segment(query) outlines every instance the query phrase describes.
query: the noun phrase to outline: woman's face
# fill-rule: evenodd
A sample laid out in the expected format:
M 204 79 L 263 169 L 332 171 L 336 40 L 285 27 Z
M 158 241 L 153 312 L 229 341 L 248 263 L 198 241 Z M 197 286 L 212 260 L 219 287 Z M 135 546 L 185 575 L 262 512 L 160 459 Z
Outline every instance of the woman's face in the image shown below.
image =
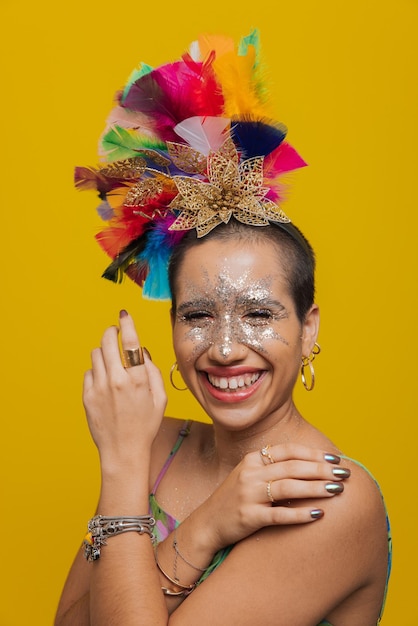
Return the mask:
M 212 419 L 228 428 L 238 430 L 247 428 L 265 419 L 274 421 L 276 412 L 289 406 L 293 388 L 300 369 L 302 355 L 308 355 L 316 339 L 318 320 L 318 311 L 315 305 L 308 314 L 305 323 L 301 324 L 297 317 L 294 304 L 289 292 L 277 247 L 272 242 L 255 242 L 211 239 L 187 251 L 177 276 L 176 285 L 177 310 L 173 314 L 173 338 L 179 369 L 188 387 Z

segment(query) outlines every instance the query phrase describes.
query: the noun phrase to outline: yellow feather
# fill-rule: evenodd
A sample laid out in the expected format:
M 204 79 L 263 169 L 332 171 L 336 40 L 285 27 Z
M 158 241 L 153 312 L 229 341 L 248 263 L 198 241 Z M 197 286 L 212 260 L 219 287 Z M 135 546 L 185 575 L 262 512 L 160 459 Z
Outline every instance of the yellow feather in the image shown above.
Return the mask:
M 258 65 L 256 69 L 256 51 L 253 45 L 249 45 L 246 56 L 239 56 L 232 38 L 216 35 L 202 35 L 198 40 L 202 59 L 206 59 L 213 50 L 216 54 L 213 66 L 224 97 L 224 116 L 237 119 L 245 118 L 255 120 L 262 120 L 268 117 L 273 117 L 273 112 L 266 102 L 261 100 L 258 90 L 260 83 L 260 71 Z

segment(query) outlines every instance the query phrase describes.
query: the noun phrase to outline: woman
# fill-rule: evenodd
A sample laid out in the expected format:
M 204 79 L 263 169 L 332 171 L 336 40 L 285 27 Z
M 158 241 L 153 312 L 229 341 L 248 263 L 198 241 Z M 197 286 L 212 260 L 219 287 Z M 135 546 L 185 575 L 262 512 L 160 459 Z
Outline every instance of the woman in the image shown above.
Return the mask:
M 389 566 L 387 519 L 379 488 L 364 468 L 341 454 L 331 441 L 302 417 L 291 398 L 299 372 L 308 391 L 314 384 L 313 360 L 318 351 L 319 310 L 314 301 L 314 256 L 309 243 L 278 206 L 278 186 L 264 187 L 267 177 L 274 181 L 286 160 L 299 167 L 298 157 L 284 141 L 283 127 L 266 123 L 259 110 L 248 119 L 247 103 L 259 105 L 253 89 L 257 42 L 254 32 L 236 53 L 218 41 L 199 40 L 203 62 L 188 56 L 180 63 L 134 75 L 111 118 L 129 126 L 118 126 L 119 145 L 111 166 L 77 173 L 79 184 L 98 187 L 111 228 L 98 238 L 114 259 L 105 275 L 115 278 L 123 269 L 151 295 L 164 293 L 164 261 L 169 258 L 168 279 L 172 302 L 171 323 L 178 371 L 211 420 L 211 425 L 163 417 L 167 400 L 160 372 L 140 344 L 132 318 L 123 310 L 118 325 L 105 330 L 100 347 L 92 351 L 92 368 L 85 374 L 84 400 L 90 431 L 100 453 L 102 484 L 96 516 L 91 520 L 84 547 L 73 564 L 57 611 L 56 626 L 72 624 L 172 625 L 240 624 L 372 626 L 381 619 Z M 181 102 L 197 87 L 214 95 L 210 102 L 203 98 L 183 116 L 173 113 L 173 91 L 164 87 L 174 75 L 181 85 Z M 242 68 L 242 62 L 250 67 L 244 106 L 245 79 L 239 106 L 222 81 L 226 65 Z M 116 131 L 112 126 L 103 140 L 108 147 Z M 110 241 L 117 229 L 118 249 Z M 188 143 L 173 142 L 173 134 Z M 118 350 L 119 333 L 124 357 Z M 159 140 L 150 147 L 149 137 Z M 210 148 L 202 148 L 202 136 Z

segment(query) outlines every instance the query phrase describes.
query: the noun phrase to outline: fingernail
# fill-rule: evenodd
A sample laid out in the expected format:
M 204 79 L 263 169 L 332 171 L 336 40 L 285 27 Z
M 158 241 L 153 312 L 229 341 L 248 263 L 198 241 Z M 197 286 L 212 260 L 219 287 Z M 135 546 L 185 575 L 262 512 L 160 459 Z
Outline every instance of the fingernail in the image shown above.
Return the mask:
M 310 514 L 313 519 L 318 519 L 324 516 L 324 511 L 319 509 L 315 509 L 311 511 Z
M 341 459 L 339 456 L 331 454 L 325 454 L 324 457 L 325 461 L 326 461 L 333 464 L 339 464 L 341 460 Z
M 145 352 L 149 359 L 152 361 L 152 358 L 150 353 L 147 348 L 143 346 L 142 348 L 143 352 Z
M 326 483 L 325 488 L 328 492 L 332 494 L 336 494 L 340 493 L 344 490 L 344 486 L 343 483 Z
M 128 312 L 124 309 L 122 309 L 119 314 L 119 317 L 122 318 L 128 316 Z
M 351 471 L 349 469 L 343 468 L 333 468 L 332 471 L 333 475 L 337 477 L 343 478 L 347 478 L 351 475 Z

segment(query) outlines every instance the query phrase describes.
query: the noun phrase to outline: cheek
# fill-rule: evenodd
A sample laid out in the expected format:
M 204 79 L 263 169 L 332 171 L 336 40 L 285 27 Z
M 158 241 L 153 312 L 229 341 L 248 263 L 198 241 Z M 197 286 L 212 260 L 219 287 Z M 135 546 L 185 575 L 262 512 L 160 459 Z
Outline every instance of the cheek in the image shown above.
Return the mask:
M 289 343 L 285 336 L 270 326 L 266 327 L 256 327 L 248 325 L 243 325 L 242 332 L 242 343 L 245 343 L 249 347 L 260 352 L 273 354 L 277 349 L 279 345 L 289 345 Z
M 193 361 L 206 351 L 213 343 L 212 330 L 210 327 L 196 328 L 191 329 L 179 326 L 175 327 L 173 336 L 175 353 L 186 362 Z

